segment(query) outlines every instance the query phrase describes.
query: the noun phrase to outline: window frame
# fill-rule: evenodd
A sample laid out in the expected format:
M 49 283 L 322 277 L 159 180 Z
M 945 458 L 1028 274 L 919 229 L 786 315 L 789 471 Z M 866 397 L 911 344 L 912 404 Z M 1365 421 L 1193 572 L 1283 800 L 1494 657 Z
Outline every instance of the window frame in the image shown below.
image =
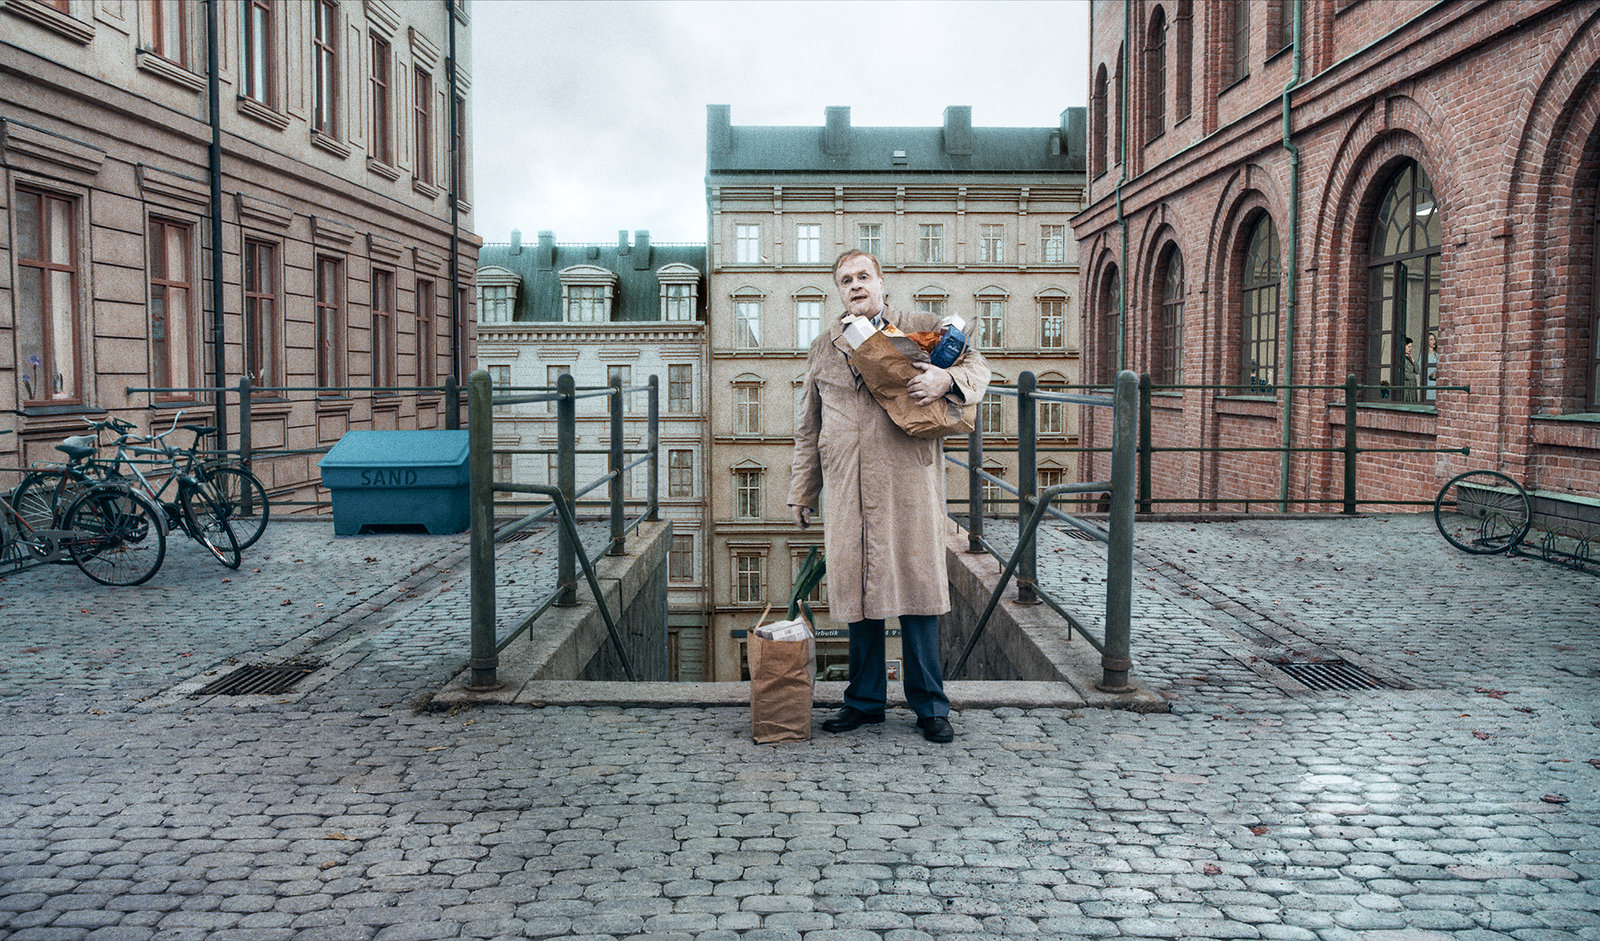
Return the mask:
M 856 239 L 857 249 L 868 253 L 876 257 L 880 257 L 882 248 L 883 230 L 883 222 L 856 222 Z
M 370 56 L 369 85 L 372 108 L 369 138 L 370 156 L 378 164 L 392 166 L 394 162 L 393 119 L 392 107 L 393 64 L 392 43 L 373 30 L 369 35 L 368 47 Z
M 1041 264 L 1052 265 L 1063 265 L 1067 263 L 1066 242 L 1066 225 L 1050 224 L 1040 224 L 1040 250 Z
M 1239 344 L 1236 363 L 1239 392 L 1246 395 L 1275 395 L 1279 368 L 1279 353 L 1282 274 L 1280 258 L 1280 242 L 1275 223 L 1270 214 L 1261 212 L 1250 225 L 1239 282 Z M 1263 381 L 1258 377 L 1262 371 L 1259 355 L 1270 351 L 1269 380 Z M 1261 327 L 1271 325 L 1271 337 L 1263 338 Z M 1260 273 L 1269 260 L 1272 270 L 1270 275 Z M 1257 252 L 1258 244 L 1270 250 L 1265 256 Z
M 760 437 L 763 433 L 763 386 L 757 381 L 736 381 L 733 385 L 733 392 L 731 404 L 733 434 L 748 437 Z
M 433 86 L 431 74 L 421 65 L 413 65 L 413 90 L 414 148 L 415 178 L 421 183 L 432 186 L 435 181 L 433 162 L 433 117 L 432 104 Z
M 669 414 L 692 414 L 694 410 L 693 399 L 693 366 L 689 364 L 668 364 L 667 401 L 667 410 Z
M 761 328 L 763 301 L 759 298 L 735 298 L 734 307 L 734 334 L 732 346 L 735 349 L 761 349 Z
M 667 497 L 673 499 L 693 499 L 695 495 L 694 490 L 694 449 L 669 449 L 667 465 Z
M 241 85 L 242 97 L 252 100 L 270 109 L 275 109 L 277 97 L 276 62 L 273 34 L 276 25 L 272 0 L 246 0 L 240 9 L 243 20 L 242 38 Z
M 572 374 L 572 364 L 550 364 L 546 363 L 546 390 L 552 393 L 557 392 L 559 376 Z M 547 413 L 551 415 L 558 414 L 560 400 L 553 398 L 547 402 Z M 557 456 L 552 455 L 552 460 Z
M 315 0 L 313 15 L 312 55 L 313 59 L 311 124 L 313 132 L 336 139 L 339 133 L 338 113 L 340 94 L 338 42 L 339 32 L 339 11 L 338 0 Z
M 1005 348 L 1005 323 L 1008 299 L 1002 296 L 990 295 L 979 295 L 975 300 L 975 321 L 973 335 L 979 350 L 999 350 Z
M 1231 6 L 1229 65 L 1231 71 L 1224 88 L 1241 81 L 1249 76 L 1250 0 L 1234 0 Z
M 245 372 L 255 386 L 266 387 L 283 386 L 281 281 L 280 272 L 281 246 L 277 242 L 256 236 L 246 236 L 242 258 L 241 286 L 244 302 L 244 340 Z M 271 281 L 263 288 L 260 279 L 265 272 Z M 259 257 L 264 250 L 267 258 Z
M 395 274 L 393 270 L 374 266 L 371 275 L 371 385 L 377 388 L 398 386 L 396 339 Z
M 151 364 L 151 382 L 154 387 L 177 389 L 194 387 L 199 384 L 199 346 L 203 343 L 198 309 L 195 301 L 196 255 L 194 247 L 195 224 L 152 214 L 146 226 L 150 256 L 148 270 Z M 175 232 L 182 254 L 182 265 L 187 277 L 180 279 L 171 276 L 172 265 L 167 250 L 173 242 L 166 230 Z M 194 402 L 198 395 L 192 391 L 154 393 L 156 402 Z M 159 340 L 155 320 L 156 298 L 159 291 L 165 327 Z M 174 321 L 182 324 L 181 350 L 174 347 Z M 181 309 L 175 312 L 172 297 L 173 291 L 181 291 L 184 297 Z M 175 364 L 182 360 L 183 376 L 176 375 Z
M 1003 223 L 980 223 L 978 243 L 979 251 L 979 262 L 987 264 L 1003 264 L 1005 260 L 1005 227 Z
M 1443 282 L 1443 244 L 1439 202 L 1430 176 L 1417 160 L 1407 158 L 1386 175 L 1384 184 L 1378 191 L 1373 221 L 1367 241 L 1368 308 L 1363 386 L 1388 385 L 1388 389 L 1363 388 L 1361 397 L 1364 402 L 1387 401 L 1391 403 L 1434 405 L 1436 394 L 1427 381 L 1425 359 L 1428 354 L 1428 336 L 1439 332 Z M 1386 270 L 1397 287 L 1419 261 L 1421 265 L 1422 302 L 1421 324 L 1412 340 L 1419 345 L 1411 364 L 1417 371 L 1412 385 L 1405 384 L 1404 338 L 1413 334 L 1408 315 L 1411 292 L 1406 292 L 1404 300 L 1384 297 L 1382 286 Z M 1406 244 L 1397 252 L 1384 255 L 1378 239 L 1385 229 L 1385 210 L 1394 199 L 1393 211 L 1405 210 L 1412 221 L 1403 227 Z M 1416 225 L 1419 199 L 1430 203 L 1428 224 Z M 1437 229 L 1430 245 L 1418 236 L 1428 234 L 1430 227 Z M 1409 189 L 1402 192 L 1399 187 L 1408 184 Z
M 189 20 L 185 0 L 140 0 L 146 26 L 145 37 L 145 48 L 151 54 L 186 70 L 192 70 Z M 176 54 L 169 47 L 169 39 L 177 45 Z
M 670 283 L 663 286 L 663 320 L 667 322 L 693 322 L 695 318 L 696 285 L 684 283 Z
M 568 323 L 609 323 L 607 293 L 604 285 L 594 284 L 571 284 L 565 288 L 564 321 Z
M 733 469 L 733 519 L 743 521 L 759 521 L 764 519 L 764 503 L 765 493 L 764 482 L 765 468 L 743 467 Z
M 419 387 L 435 386 L 438 382 L 437 366 L 436 317 L 434 306 L 437 287 L 434 279 L 418 277 L 415 282 L 414 294 L 416 311 L 415 318 L 416 346 L 416 380 Z
M 1151 372 L 1153 382 L 1159 385 L 1181 385 L 1183 381 L 1183 340 L 1186 286 L 1185 288 L 1182 252 L 1176 245 L 1169 245 L 1159 266 L 1161 294 L 1157 301 L 1159 308 L 1156 320 L 1157 335 L 1152 347 L 1156 355 Z
M 735 223 L 735 263 L 743 265 L 758 264 L 762 263 L 761 250 L 761 227 L 759 223 Z
M 21 231 L 14 232 L 13 251 L 20 281 L 23 269 L 36 270 L 39 281 L 39 308 L 32 316 L 22 310 L 20 283 L 13 285 L 16 330 L 19 334 L 18 353 L 22 352 L 20 332 L 23 318 L 37 315 L 40 350 L 38 364 L 18 362 L 19 384 L 25 391 L 20 403 L 25 407 L 81 404 L 84 397 L 84 366 L 81 305 L 82 284 L 80 266 L 80 197 L 43 188 L 18 184 L 15 190 L 13 218 L 21 216 L 17 207 L 24 198 L 38 198 L 38 245 L 43 258 L 29 259 L 23 257 Z M 69 345 L 72 385 L 69 390 L 64 382 L 61 397 L 56 399 L 50 377 L 60 373 L 61 356 L 57 353 L 55 342 L 63 327 Z M 49 260 L 51 244 L 56 241 L 51 226 L 52 213 L 48 207 L 57 203 L 66 226 L 65 262 Z M 39 397 L 20 381 L 24 364 L 42 368 L 51 392 Z M 54 293 L 55 283 L 52 273 L 66 276 L 68 299 L 66 324 L 59 324 Z
M 765 553 L 759 549 L 745 548 L 735 548 L 730 550 L 732 574 L 730 581 L 731 602 L 735 604 L 750 605 L 763 603 L 766 595 L 766 578 Z M 747 563 L 751 568 L 744 568 Z
M 944 225 L 940 223 L 918 223 L 918 262 L 925 264 L 944 264 L 944 259 Z
M 1164 134 L 1166 127 L 1166 52 L 1169 26 L 1163 10 L 1158 7 L 1152 13 L 1146 52 L 1147 73 L 1146 82 L 1146 142 L 1150 142 Z
M 822 264 L 822 225 L 818 223 L 797 223 L 795 227 L 795 259 L 797 264 Z
M 318 252 L 315 263 L 314 329 L 316 338 L 315 381 L 320 390 L 318 395 L 337 395 L 336 388 L 346 384 L 347 356 L 345 342 L 345 259 L 339 256 Z M 325 292 L 331 288 L 334 295 L 330 298 Z M 332 276 L 330 285 L 329 274 L 331 270 Z
M 1066 350 L 1065 335 L 1067 298 L 1063 296 L 1048 295 L 1036 298 L 1039 315 L 1039 349 L 1044 350 Z M 1052 331 L 1051 326 L 1053 322 L 1055 342 L 1050 342 Z
M 693 534 L 683 533 L 673 533 L 669 548 L 668 571 L 668 581 L 675 583 L 694 582 L 695 578 L 694 554 L 695 550 L 695 538 Z
M 821 335 L 825 303 L 825 295 L 801 295 L 794 298 L 796 349 L 808 350 L 813 342 Z

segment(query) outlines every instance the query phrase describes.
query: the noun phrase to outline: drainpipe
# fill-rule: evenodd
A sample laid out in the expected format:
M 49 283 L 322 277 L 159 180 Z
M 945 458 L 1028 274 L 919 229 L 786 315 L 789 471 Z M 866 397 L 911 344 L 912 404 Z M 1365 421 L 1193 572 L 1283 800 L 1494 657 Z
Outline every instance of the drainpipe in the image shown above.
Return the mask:
M 1289 227 L 1285 287 L 1283 358 L 1282 379 L 1284 398 L 1281 425 L 1280 512 L 1287 513 L 1289 509 L 1290 471 L 1290 448 L 1292 440 L 1293 362 L 1293 345 L 1297 304 L 1300 189 L 1300 150 L 1292 140 L 1290 92 L 1301 82 L 1303 62 L 1302 38 L 1304 0 L 1295 0 L 1292 31 L 1293 65 L 1292 75 L 1281 96 L 1282 118 L 1282 146 L 1290 155 Z
M 1122 194 L 1127 178 L 1127 164 L 1129 120 L 1128 77 L 1131 70 L 1131 0 L 1124 0 L 1124 24 L 1119 99 L 1120 123 L 1119 154 L 1120 170 L 1115 195 L 1121 243 L 1118 286 L 1118 323 L 1116 356 L 1117 372 L 1124 368 L 1127 324 L 1126 295 L 1129 270 L 1127 262 L 1128 248 L 1128 232 Z
M 208 106 L 211 137 L 208 151 L 210 194 L 210 210 L 212 305 L 212 331 L 213 363 L 216 391 L 214 423 L 217 429 L 217 448 L 226 451 L 228 438 L 224 385 L 225 381 L 224 287 L 223 280 L 222 171 L 218 60 L 218 33 L 217 0 L 206 0 L 208 90 Z
M 448 201 L 450 209 L 451 239 L 449 256 L 450 276 L 450 302 L 455 313 L 452 319 L 452 375 L 457 378 L 453 388 L 458 390 L 463 367 L 462 344 L 463 323 L 468 312 L 460 299 L 459 252 L 459 182 L 457 169 L 462 159 L 456 133 L 461 117 L 458 113 L 456 49 L 456 22 L 453 8 L 454 0 L 443 0 L 449 39 L 448 76 L 449 116 L 450 124 L 447 134 L 450 141 Z M 459 403 L 452 392 L 447 407 L 447 429 L 459 428 Z

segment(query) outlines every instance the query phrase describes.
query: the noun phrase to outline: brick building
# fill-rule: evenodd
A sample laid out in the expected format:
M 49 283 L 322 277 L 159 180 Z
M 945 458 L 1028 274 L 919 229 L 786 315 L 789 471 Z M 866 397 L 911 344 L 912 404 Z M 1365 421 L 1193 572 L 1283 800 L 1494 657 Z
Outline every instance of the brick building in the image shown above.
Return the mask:
M 734 126 L 727 105 L 711 105 L 707 122 L 708 274 L 708 399 L 711 445 L 707 471 L 712 632 L 710 680 L 737 680 L 744 671 L 743 636 L 768 603 L 784 609 L 806 552 L 823 541 L 819 527 L 797 530 L 785 501 L 805 359 L 812 340 L 841 314 L 832 279 L 832 262 L 846 248 L 863 248 L 881 259 L 889 305 L 961 315 L 1000 383 L 1015 383 L 1021 371 L 1033 371 L 1043 384 L 1078 382 L 1077 294 L 1079 256 L 1067 224 L 1083 200 L 1084 109 L 1067 109 L 1056 126 L 1024 128 L 973 127 L 971 107 L 947 107 L 942 127 L 854 127 L 847 107 L 828 107 L 823 127 Z M 1017 475 L 1015 401 L 990 394 L 979 411 L 986 442 L 986 470 L 1014 484 Z M 1070 411 L 1059 404 L 1041 413 L 1041 434 L 1049 446 L 1064 448 L 1078 438 Z M 824 628 L 817 650 L 821 670 L 847 662 L 842 626 Z M 1058 483 L 1076 474 L 1071 457 L 1057 451 L 1040 455 L 1040 483 Z M 967 480 L 952 469 L 948 493 L 964 501 Z M 826 580 L 814 596 L 820 618 L 826 618 Z M 897 658 L 898 639 L 891 639 L 889 657 Z
M 199 3 L 186 0 L 5 0 L 0 7 L 0 407 L 19 435 L 0 438 L 0 466 L 56 458 L 55 441 L 83 430 L 82 417 L 115 414 L 146 427 L 165 427 L 180 408 L 188 421 L 223 420 L 238 444 L 237 395 L 221 410 L 206 387 L 235 387 L 243 376 L 262 387 L 434 386 L 472 363 L 472 321 L 464 319 L 479 241 L 471 233 L 469 4 L 335 0 Z M 444 395 L 261 391 L 252 403 L 254 447 L 295 451 L 333 444 L 350 428 L 443 428 Z M 273 495 L 306 492 L 317 478 L 316 455 L 302 453 L 256 464 Z
M 1600 7 L 1593 2 L 1441 0 L 1276 0 L 1272 2 L 1096 1 L 1092 7 L 1088 206 L 1073 220 L 1083 256 L 1085 375 L 1107 381 L 1118 366 L 1152 374 L 1156 383 L 1228 387 L 1157 391 L 1151 425 L 1156 446 L 1337 446 L 1342 443 L 1343 391 L 1291 387 L 1340 384 L 1352 373 L 1363 386 L 1356 411 L 1362 448 L 1470 448 L 1472 454 L 1369 452 L 1358 460 L 1361 498 L 1430 499 L 1444 479 L 1466 469 L 1497 467 L 1539 491 L 1594 496 L 1600 485 L 1600 336 L 1597 329 L 1595 232 L 1600 182 Z M 1241 505 L 1243 498 L 1337 499 L 1342 493 L 1342 456 L 1328 453 L 1212 455 L 1190 452 L 1156 457 L 1154 495 Z M 1105 442 L 1107 429 L 1097 422 L 1084 435 Z

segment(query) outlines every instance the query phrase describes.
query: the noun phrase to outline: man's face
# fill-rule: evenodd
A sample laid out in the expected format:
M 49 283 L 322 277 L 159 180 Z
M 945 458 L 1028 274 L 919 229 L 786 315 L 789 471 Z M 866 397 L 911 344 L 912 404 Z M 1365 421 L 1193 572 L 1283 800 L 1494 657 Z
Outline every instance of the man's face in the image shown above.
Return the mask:
M 871 317 L 880 312 L 883 306 L 883 280 L 877 272 L 871 259 L 865 256 L 857 256 L 849 259 L 838 268 L 834 276 L 837 289 L 848 313 L 859 316 Z

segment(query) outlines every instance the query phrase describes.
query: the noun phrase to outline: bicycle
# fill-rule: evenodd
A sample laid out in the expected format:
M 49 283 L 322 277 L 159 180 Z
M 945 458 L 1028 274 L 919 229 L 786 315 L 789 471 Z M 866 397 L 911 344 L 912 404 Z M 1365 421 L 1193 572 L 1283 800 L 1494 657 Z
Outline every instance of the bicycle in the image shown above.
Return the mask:
M 1600 573 L 1596 558 L 1594 536 L 1579 526 L 1561 526 L 1558 520 L 1543 520 L 1536 542 L 1529 534 L 1535 522 L 1531 497 L 1520 484 L 1507 475 L 1496 471 L 1478 470 L 1458 475 L 1445 484 L 1435 501 L 1435 521 L 1440 531 L 1453 546 L 1473 554 L 1503 553 L 1535 557 L 1581 571 Z
M 162 513 L 147 497 L 116 481 L 88 485 L 66 508 L 59 526 L 35 527 L 0 493 L 0 577 L 40 565 L 71 560 L 89 578 L 106 585 L 129 586 L 143 583 L 155 574 L 164 560 L 167 539 Z M 69 462 L 78 461 L 93 453 L 92 446 L 65 443 L 57 446 L 69 456 Z

